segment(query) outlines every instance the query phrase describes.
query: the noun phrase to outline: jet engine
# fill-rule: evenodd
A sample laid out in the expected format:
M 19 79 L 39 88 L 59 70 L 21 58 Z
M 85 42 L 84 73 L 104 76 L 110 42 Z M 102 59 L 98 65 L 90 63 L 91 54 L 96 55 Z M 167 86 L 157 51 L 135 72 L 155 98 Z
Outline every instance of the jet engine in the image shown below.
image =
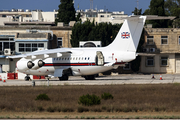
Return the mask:
M 28 59 L 21 59 L 23 60 L 19 60 L 16 64 L 16 66 L 19 71 L 23 71 L 26 70 L 31 69 L 35 70 L 43 66 L 44 66 L 45 62 L 44 64 L 43 60 L 38 59 L 34 61 L 26 60 Z
M 38 59 L 34 61 L 33 60 L 34 66 L 31 68 L 34 70 L 38 69 L 43 66 L 44 66 L 45 62 L 44 64 L 43 60 Z
M 22 71 L 30 69 L 34 66 L 34 63 L 32 61 L 26 60 L 19 60 L 16 64 L 17 69 L 20 71 Z

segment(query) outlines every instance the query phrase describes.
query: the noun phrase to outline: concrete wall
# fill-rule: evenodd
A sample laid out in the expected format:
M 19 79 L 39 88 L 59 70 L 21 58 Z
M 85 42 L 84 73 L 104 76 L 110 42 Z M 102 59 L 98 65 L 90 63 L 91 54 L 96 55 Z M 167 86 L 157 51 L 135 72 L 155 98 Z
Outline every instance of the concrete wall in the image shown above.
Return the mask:
M 52 30 L 55 36 L 54 40 L 55 39 L 62 37 L 63 42 L 62 43 L 62 47 L 70 48 L 71 46 L 70 40 L 71 38 L 72 31 L 70 30 Z M 54 43 L 55 46 L 55 44 L 58 45 L 56 44 L 58 43 Z M 57 42 L 57 40 L 55 41 Z
M 9 72 L 10 71 L 9 60 L 4 58 L 0 58 L 0 63 L 2 66 L 2 71 L 5 72 Z
M 0 26 L 3 26 L 4 24 L 4 22 L 8 22 L 12 21 L 12 17 L 7 17 L 3 18 L 5 17 L 0 17 Z
M 147 56 L 142 56 L 141 58 L 141 62 L 140 71 L 143 73 L 174 73 L 176 72 L 176 68 L 175 63 L 176 62 L 175 58 L 175 54 L 156 54 L 154 57 L 154 65 L 152 66 L 148 66 L 146 65 L 147 61 L 145 60 L 147 60 Z M 168 58 L 168 65 L 166 66 L 161 66 L 161 57 L 163 56 L 167 56 Z
M 55 14 L 57 14 L 57 12 L 42 12 L 43 21 L 46 22 L 54 22 L 55 20 Z

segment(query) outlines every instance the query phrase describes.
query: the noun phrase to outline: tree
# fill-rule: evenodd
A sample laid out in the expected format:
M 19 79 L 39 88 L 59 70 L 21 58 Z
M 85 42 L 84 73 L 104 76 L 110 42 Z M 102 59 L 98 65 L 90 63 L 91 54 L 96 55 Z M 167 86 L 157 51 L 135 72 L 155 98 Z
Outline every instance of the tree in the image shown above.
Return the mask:
M 59 6 L 57 17 L 55 20 L 56 26 L 58 22 L 64 22 L 65 24 L 69 24 L 70 21 L 76 21 L 75 14 L 76 12 L 74 6 L 73 0 L 60 0 L 61 4 Z
M 110 44 L 114 39 L 119 31 L 119 30 L 121 26 L 122 25 L 116 24 L 118 25 L 113 25 L 110 23 L 100 23 L 97 25 L 94 24 L 94 20 L 93 22 L 90 22 L 90 20 L 87 20 L 87 21 L 83 23 L 79 22 L 78 22 L 73 26 L 72 30 L 71 41 L 71 45 L 74 47 L 78 47 L 79 45 L 79 41 L 101 41 L 102 45 L 102 46 L 106 46 Z
M 141 15 L 142 9 L 137 9 L 135 6 L 135 10 L 131 12 L 135 14 L 133 15 Z
M 150 15 L 152 15 L 165 16 L 165 15 L 164 0 L 151 0 L 149 8 L 150 8 Z M 167 20 L 157 20 L 153 21 L 151 21 L 149 22 L 154 25 L 152 26 L 155 28 L 167 28 Z
M 166 11 L 165 11 L 167 15 L 172 16 L 176 16 L 177 19 L 173 21 L 173 24 L 171 20 L 171 22 L 174 26 L 179 28 L 180 26 L 180 0 L 166 0 L 165 3 L 165 7 Z
M 149 10 L 145 10 L 145 13 L 143 14 L 148 15 L 146 14 L 151 15 L 166 16 L 165 13 L 165 9 L 164 4 L 165 4 L 164 0 L 151 0 L 149 8 Z M 146 22 L 153 25 L 153 28 L 167 28 L 168 24 L 168 21 L 166 20 L 154 20 Z
M 85 41 L 90 40 L 89 37 L 89 33 L 90 35 L 95 25 L 94 26 L 94 22 L 91 23 L 90 20 L 88 20 L 83 23 L 81 22 L 77 22 L 72 28 L 71 43 L 72 46 L 74 47 L 78 47 L 79 45 L 79 41 Z
M 81 17 L 80 19 L 81 15 L 79 12 L 76 18 L 77 23 L 79 21 L 81 21 Z
M 166 14 L 171 16 L 175 16 L 179 18 L 180 18 L 180 0 L 166 0 L 165 3 Z

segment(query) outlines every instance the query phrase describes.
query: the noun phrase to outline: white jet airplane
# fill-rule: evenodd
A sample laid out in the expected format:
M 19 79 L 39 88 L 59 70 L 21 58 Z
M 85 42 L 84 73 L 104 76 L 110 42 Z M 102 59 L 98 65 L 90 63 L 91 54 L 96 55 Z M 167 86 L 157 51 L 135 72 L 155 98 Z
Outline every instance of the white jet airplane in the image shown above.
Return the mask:
M 126 18 L 123 24 L 114 41 L 109 45 L 105 47 L 95 48 L 59 48 L 55 49 L 45 50 L 36 51 L 31 53 L 14 56 L 8 56 L 8 58 L 21 58 L 16 64 L 17 70 L 20 72 L 27 74 L 25 78 L 27 80 L 31 78 L 28 75 L 41 75 L 58 77 L 60 81 L 61 80 L 68 80 L 69 75 L 70 76 L 83 76 L 86 80 L 95 79 L 95 74 L 96 74 L 107 71 L 122 65 L 135 59 L 137 55 L 136 51 L 140 38 L 144 24 L 145 24 L 146 16 L 131 16 Z

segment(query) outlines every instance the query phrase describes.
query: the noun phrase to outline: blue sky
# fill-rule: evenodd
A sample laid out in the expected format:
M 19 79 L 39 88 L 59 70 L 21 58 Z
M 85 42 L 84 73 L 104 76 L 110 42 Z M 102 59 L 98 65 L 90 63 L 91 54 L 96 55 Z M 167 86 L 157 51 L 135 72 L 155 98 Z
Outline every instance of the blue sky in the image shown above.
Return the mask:
M 0 10 L 11 10 L 12 8 L 19 9 L 28 9 L 32 10 L 39 9 L 45 11 L 53 11 L 54 9 L 58 9 L 58 5 L 60 4 L 60 0 L 0 0 Z M 137 0 L 93 0 L 93 8 L 102 9 L 106 8 L 109 11 L 124 11 L 126 15 L 127 14 L 129 15 L 133 14 L 131 13 L 137 6 Z M 90 0 L 73 0 L 75 1 L 74 6 L 77 11 L 78 7 L 78 3 L 79 5 L 79 9 L 84 9 L 82 10 L 89 9 L 90 7 Z M 144 10 L 148 9 L 151 0 L 139 0 L 139 8 L 143 8 L 142 9 L 144 13 Z

